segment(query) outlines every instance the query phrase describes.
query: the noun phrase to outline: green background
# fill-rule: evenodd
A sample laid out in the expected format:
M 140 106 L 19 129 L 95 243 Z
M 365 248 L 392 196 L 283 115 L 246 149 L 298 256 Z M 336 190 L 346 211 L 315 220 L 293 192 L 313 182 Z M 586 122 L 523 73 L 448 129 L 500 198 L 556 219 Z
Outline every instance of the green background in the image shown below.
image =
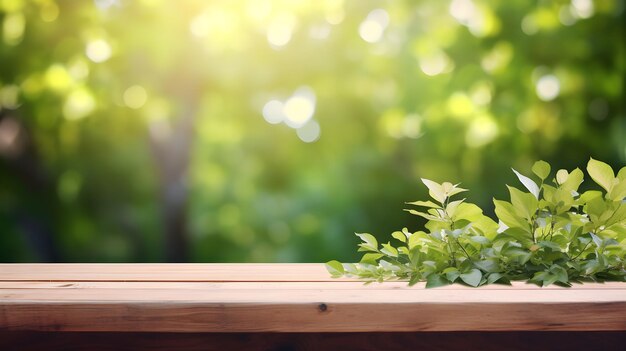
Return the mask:
M 625 2 L 612 0 L 542 1 L 519 0 L 391 1 L 322 1 L 0 0 L 0 261 L 127 262 L 189 261 L 194 262 L 322 262 L 330 259 L 357 260 L 355 232 L 370 232 L 381 238 L 404 226 L 417 230 L 421 220 L 402 211 L 403 203 L 428 196 L 419 178 L 463 183 L 468 199 L 493 214 L 492 198 L 506 198 L 506 184 L 516 183 L 511 167 L 529 175 L 532 162 L 542 158 L 555 168 L 583 168 L 590 156 L 620 168 L 626 163 L 626 119 L 623 87 L 626 56 L 624 45 Z M 264 115 L 264 107 L 270 100 L 285 107 Z

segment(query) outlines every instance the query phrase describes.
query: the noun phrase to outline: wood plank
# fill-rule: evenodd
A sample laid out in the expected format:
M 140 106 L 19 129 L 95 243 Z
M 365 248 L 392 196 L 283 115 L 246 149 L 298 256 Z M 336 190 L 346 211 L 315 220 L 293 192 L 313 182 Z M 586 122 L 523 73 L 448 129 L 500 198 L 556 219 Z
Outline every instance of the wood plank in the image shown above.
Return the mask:
M 243 303 L 171 302 L 165 303 L 88 301 L 82 302 L 14 301 L 0 303 L 0 330 L 72 331 L 185 332 L 337 332 L 468 331 L 562 330 L 577 331 L 612 330 L 626 330 L 626 304 L 605 302 L 601 303 L 450 303 L 289 303 L 265 304 Z
M 281 304 L 304 304 L 320 302 L 340 304 L 350 303 L 375 304 L 432 303 L 440 304 L 453 303 L 508 303 L 512 304 L 535 303 L 555 304 L 564 303 L 621 303 L 626 305 L 626 290 L 618 289 L 596 290 L 544 290 L 539 288 L 531 290 L 448 290 L 426 289 L 400 289 L 392 291 L 376 289 L 287 289 L 280 285 L 273 289 L 215 289 L 211 287 L 200 289 L 163 288 L 159 289 L 94 289 L 0 289 L 0 304 L 8 304 L 19 301 L 66 302 L 94 301 L 101 302 L 136 302 L 159 303 L 191 301 L 205 303 L 244 303 L 261 305 L 266 303 Z
M 348 278 L 335 279 L 330 277 L 323 264 L 317 263 L 244 264 L 245 263 L 207 264 L 201 264 L 0 264 L 0 282 L 21 281 L 66 282 L 161 282 L 358 282 L 358 279 Z M 580 289 L 613 288 L 626 287 L 626 283 L 616 282 L 574 284 L 573 288 Z M 406 282 L 399 282 L 371 283 L 368 287 L 406 286 Z M 535 289 L 536 285 L 513 281 L 512 285 L 517 289 Z M 455 284 L 437 289 L 477 289 Z M 507 289 L 508 286 L 495 284 L 479 288 L 481 289 Z M 562 289 L 564 288 L 552 285 L 546 289 Z M 424 288 L 425 283 L 418 283 L 415 288 Z
M 296 290 L 300 289 L 305 290 L 344 290 L 348 289 L 373 290 L 420 290 L 425 288 L 425 283 L 419 283 L 410 287 L 406 281 L 396 281 L 368 284 L 357 281 L 337 281 L 328 282 L 267 282 L 263 281 L 257 282 L 177 282 L 131 281 L 127 282 L 111 281 L 53 281 L 49 282 L 41 281 L 0 281 L 0 290 L 5 289 L 130 289 L 239 289 L 272 290 L 281 289 Z M 437 288 L 434 290 L 481 290 L 538 290 L 538 285 L 521 282 L 512 282 L 511 285 L 496 284 L 483 286 L 476 288 L 459 284 L 454 284 Z M 597 283 L 575 284 L 571 287 L 565 287 L 554 285 L 541 288 L 541 290 L 623 290 L 626 295 L 626 284 L 618 282 L 608 282 L 604 283 Z
M 0 330 L 135 332 L 345 332 L 555 330 L 626 330 L 626 283 L 616 283 L 575 285 L 571 288 L 552 287 L 542 288 L 516 281 L 512 286 L 492 285 L 476 289 L 458 285 L 426 290 L 422 283 L 410 288 L 403 282 L 363 285 L 360 281 L 331 279 L 322 264 L 138 264 L 91 264 L 15 265 L 0 265 Z
M 178 350 L 197 351 L 250 350 L 316 351 L 323 350 L 398 351 L 413 350 L 458 351 L 476 350 L 487 351 L 536 351 L 540 350 L 561 351 L 584 350 L 621 351 L 626 343 L 626 332 L 439 332 L 381 333 L 190 333 L 143 333 L 121 332 L 116 333 L 76 332 L 72 333 L 54 332 L 0 332 L 0 345 L 3 345 L 3 351 L 47 351 L 51 350 L 129 351 L 141 350 L 162 351 Z
M 323 265 L 318 263 L 255 264 L 228 263 L 209 264 L 201 264 L 0 264 L 0 281 L 135 281 L 333 281 Z

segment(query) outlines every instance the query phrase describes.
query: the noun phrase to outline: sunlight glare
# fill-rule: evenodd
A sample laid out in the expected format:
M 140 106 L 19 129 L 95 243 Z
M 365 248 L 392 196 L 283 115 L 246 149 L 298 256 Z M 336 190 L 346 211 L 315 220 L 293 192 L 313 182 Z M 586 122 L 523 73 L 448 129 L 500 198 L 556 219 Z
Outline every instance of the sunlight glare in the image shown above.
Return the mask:
M 59 64 L 52 64 L 46 71 L 44 78 L 45 82 L 49 89 L 58 92 L 62 92 L 68 89 L 73 84 L 73 80 L 70 74 L 63 65 Z
M 269 25 L 267 29 L 267 39 L 271 46 L 276 49 L 284 46 L 289 43 L 292 37 L 293 31 L 296 25 L 296 20 L 295 16 L 289 13 L 283 13 L 273 19 Z
M 436 50 L 429 55 L 420 56 L 419 61 L 419 66 L 423 73 L 429 76 L 435 76 L 447 72 L 451 71 L 453 69 L 453 65 L 451 61 L 447 55 L 443 51 L 439 50 Z
M 96 40 L 90 41 L 87 45 L 85 53 L 90 60 L 96 63 L 100 63 L 106 61 L 111 57 L 112 51 L 110 44 L 106 41 L 102 39 L 98 39 Z
M 499 132 L 498 126 L 494 120 L 488 116 L 482 116 L 473 120 L 470 125 L 466 133 L 466 144 L 470 147 L 474 148 L 478 148 L 488 144 L 494 140 L 498 136 Z
M 95 5 L 101 10 L 107 10 L 112 7 L 115 6 L 120 6 L 120 0 L 94 0 Z
M 381 40 L 383 36 L 384 32 L 387 27 L 389 23 L 389 16 L 387 12 L 383 9 L 375 9 L 369 13 L 366 19 L 360 24 L 359 29 L 359 34 L 363 40 L 369 43 L 375 43 Z
M 198 38 L 206 37 L 209 33 L 210 27 L 210 20 L 206 13 L 203 13 L 192 19 L 189 28 L 192 35 Z
M 471 0 L 454 0 L 450 3 L 449 10 L 450 14 L 460 23 L 464 25 L 469 25 L 471 20 L 477 16 L 477 10 L 474 4 Z
M 283 112 L 285 116 L 285 122 L 289 127 L 296 128 L 300 128 L 312 118 L 315 111 L 316 98 L 314 93 L 309 87 L 301 87 L 284 103 Z
M 579 18 L 586 19 L 591 17 L 594 13 L 594 4 L 592 0 L 572 0 L 570 8 L 573 15 Z
M 559 95 L 560 89 L 560 83 L 557 77 L 553 75 L 545 75 L 538 79 L 536 86 L 536 92 L 539 98 L 544 101 L 550 101 L 555 99 Z
M 306 143 L 311 143 L 316 141 L 319 139 L 321 130 L 320 126 L 318 122 L 314 120 L 310 120 L 305 124 L 301 127 L 296 130 L 296 133 L 300 140 Z
M 285 117 L 283 112 L 284 106 L 282 102 L 278 100 L 269 100 L 264 106 L 262 110 L 262 114 L 264 118 L 268 123 L 273 124 L 278 124 L 284 121 Z
M 2 26 L 2 32 L 4 43 L 10 46 L 17 45 L 22 41 L 25 29 L 26 21 L 25 16 L 20 12 L 13 13 L 5 14 L 3 21 Z
M 93 96 L 89 91 L 83 88 L 75 90 L 69 94 L 63 106 L 63 113 L 66 119 L 71 120 L 78 120 L 84 118 L 95 110 L 96 104 L 95 98 Z

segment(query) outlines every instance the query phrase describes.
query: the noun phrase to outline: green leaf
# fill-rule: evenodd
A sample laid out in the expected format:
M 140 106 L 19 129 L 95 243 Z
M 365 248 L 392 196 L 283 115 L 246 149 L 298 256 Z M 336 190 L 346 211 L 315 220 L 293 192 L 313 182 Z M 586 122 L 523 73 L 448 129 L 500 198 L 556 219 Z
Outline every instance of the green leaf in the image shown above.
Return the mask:
M 503 274 L 499 273 L 490 273 L 487 277 L 487 284 L 491 284 L 495 283 L 499 281 L 502 283 L 506 284 L 510 284 L 510 282 Z
M 406 202 L 406 204 L 424 207 L 435 208 L 441 208 L 441 206 L 431 201 L 416 201 L 412 202 Z
M 608 227 L 618 223 L 626 220 L 626 204 L 622 203 L 616 208 L 616 209 L 611 216 L 607 221 L 605 225 Z
M 392 237 L 404 243 L 406 243 L 407 239 L 406 235 L 403 233 L 399 231 L 396 231 L 392 233 Z
M 450 217 L 453 218 L 455 217 L 458 207 L 463 203 L 464 199 L 462 200 L 458 200 L 449 202 L 445 210 Z
M 569 176 L 569 174 L 566 169 L 561 169 L 557 171 L 556 176 L 556 180 L 559 185 L 560 185 L 564 184 L 567 180 Z
M 446 196 L 449 197 L 453 196 L 462 192 L 469 191 L 466 189 L 458 187 L 459 184 L 453 185 L 448 182 L 442 183 Z
M 500 266 L 497 261 L 496 259 L 488 259 L 486 260 L 482 260 L 474 262 L 474 265 L 484 272 L 489 272 L 491 273 L 500 271 Z
M 482 245 L 487 245 L 491 243 L 491 242 L 487 237 L 478 235 L 477 236 L 473 236 L 469 239 L 471 240 Z
M 538 200 L 532 195 L 528 193 L 525 193 L 513 187 L 507 186 L 510 192 L 511 202 L 517 213 L 527 220 L 531 220 L 537 210 Z
M 549 248 L 553 251 L 557 251 L 557 252 L 561 250 L 560 246 L 558 244 L 551 241 L 540 241 L 537 243 L 540 247 Z
M 443 286 L 451 284 L 450 283 L 447 279 L 440 275 L 436 273 L 431 273 L 427 278 L 426 288 L 433 288 Z
M 365 254 L 364 254 L 360 261 L 360 263 L 367 263 L 375 265 L 377 264 L 377 260 L 384 256 L 384 254 L 378 253 L 367 253 Z
M 515 227 L 524 229 L 528 230 L 530 226 L 523 218 L 517 215 L 512 204 L 505 201 L 498 200 L 494 200 L 495 208 L 495 212 L 498 218 L 505 224 L 509 227 Z
M 379 266 L 385 270 L 394 272 L 400 270 L 400 267 L 397 266 L 383 259 L 382 259 L 378 261 L 379 265 Z
M 472 224 L 472 230 L 477 231 L 491 240 L 495 235 L 498 228 L 498 224 L 488 217 L 484 215 L 482 209 L 476 205 L 471 203 L 464 202 L 458 205 L 453 216 L 451 216 L 453 221 L 457 222 L 465 220 Z
M 607 164 L 603 162 L 590 158 L 587 167 L 587 171 L 591 177 L 594 181 L 608 192 L 611 190 L 615 178 L 614 173 L 611 167 Z
M 431 214 L 426 213 L 414 210 L 405 209 L 404 211 L 406 211 L 414 215 L 419 216 L 432 221 L 445 221 L 443 218 L 435 216 Z
M 540 271 L 542 272 L 538 272 L 533 276 L 532 281 L 539 283 L 544 287 L 549 285 L 553 283 L 558 279 L 557 275 L 553 274 L 550 272 Z
M 589 190 L 581 194 L 579 198 L 582 203 L 587 203 L 597 198 L 601 198 L 602 197 L 602 193 L 601 191 L 593 190 Z
M 512 169 L 520 181 L 530 192 L 532 194 L 538 199 L 539 195 L 539 188 L 537 184 L 529 178 L 521 174 L 514 169 Z
M 529 261 L 532 256 L 532 253 L 526 250 L 521 249 L 517 248 L 509 248 L 503 253 L 507 256 L 516 260 L 521 264 L 525 264 Z
M 480 270 L 475 268 L 466 273 L 462 274 L 461 273 L 460 277 L 462 281 L 471 286 L 476 287 L 480 284 L 482 278 L 482 274 Z
M 587 202 L 586 208 L 586 212 L 589 216 L 593 224 L 597 226 L 602 225 L 601 220 L 607 213 L 610 217 L 611 210 L 607 206 L 606 201 L 601 197 L 594 197 Z
M 380 251 L 384 254 L 392 257 L 396 257 L 398 256 L 398 252 L 397 249 L 390 245 L 390 243 L 386 243 L 388 244 L 382 244 L 382 248 L 383 247 Z
M 513 239 L 518 242 L 524 247 L 529 247 L 533 244 L 533 240 L 530 231 L 527 229 L 518 228 L 512 227 L 514 228 L 508 228 L 502 233 L 498 234 L 497 240 L 503 238 L 509 242 Z
M 576 168 L 568 175 L 566 180 L 563 183 L 559 182 L 560 185 L 561 183 L 561 189 L 563 189 L 570 192 L 570 193 L 573 191 L 577 191 L 581 183 L 583 182 L 584 176 L 583 172 L 578 168 Z
M 411 250 L 419 244 L 423 243 L 428 242 L 431 240 L 429 235 L 422 231 L 419 231 L 410 236 L 408 240 L 408 246 L 410 250 Z
M 368 233 L 355 233 L 355 235 L 359 237 L 364 243 L 360 246 L 364 249 L 372 251 L 378 251 L 378 243 L 375 237 L 372 235 Z
M 443 204 L 445 202 L 446 198 L 445 192 L 442 186 L 442 185 L 430 180 L 422 178 L 422 181 L 426 186 L 429 190 L 429 195 L 438 202 Z
M 446 276 L 446 278 L 448 281 L 453 283 L 460 275 L 460 274 L 457 268 L 455 267 L 449 267 L 445 269 L 444 268 L 443 272 Z
M 550 269 L 550 272 L 556 276 L 556 281 L 558 281 L 562 283 L 567 284 L 569 283 L 569 279 L 568 274 L 566 269 L 558 265 L 552 265 Z
M 592 233 L 590 233 L 591 236 L 593 241 L 596 246 L 596 247 L 601 248 L 603 244 L 603 239 L 602 239 L 596 235 Z
M 481 208 L 474 204 L 464 202 L 459 204 L 456 208 L 454 215 L 452 216 L 453 220 L 465 219 L 471 221 L 475 220 L 481 216 L 483 212 Z
M 569 210 L 573 204 L 574 200 L 572 195 L 570 191 L 563 189 L 557 189 L 550 194 L 550 199 L 555 210 L 557 214 L 563 213 Z
M 472 223 L 472 230 L 476 231 L 480 234 L 484 235 L 488 240 L 493 240 L 497 234 L 498 227 L 498 223 L 497 223 L 489 217 L 482 214 L 479 218 L 475 219 Z
M 413 286 L 418 283 L 421 279 L 421 275 L 416 273 L 415 273 L 410 276 L 410 277 L 408 285 L 411 286 Z
M 617 175 L 617 177 L 619 180 L 620 181 L 626 181 L 626 167 L 622 167 L 619 171 Z
M 532 168 L 533 173 L 539 177 L 542 180 L 546 179 L 549 176 L 551 168 L 549 164 L 546 162 L 541 160 L 536 162 L 535 162 Z
M 626 181 L 624 181 L 618 180 L 611 190 L 607 195 L 607 198 L 614 201 L 622 201 L 626 196 Z
M 331 260 L 331 261 L 326 262 L 325 266 L 329 273 L 334 277 L 340 277 L 345 273 L 343 265 L 339 262 L 335 260 Z

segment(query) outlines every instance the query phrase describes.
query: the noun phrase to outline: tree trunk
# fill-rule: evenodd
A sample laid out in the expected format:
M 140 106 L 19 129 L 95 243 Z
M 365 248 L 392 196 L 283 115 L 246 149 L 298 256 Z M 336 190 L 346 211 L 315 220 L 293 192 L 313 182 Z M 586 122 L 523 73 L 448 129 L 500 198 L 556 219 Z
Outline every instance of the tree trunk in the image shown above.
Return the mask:
M 150 129 L 150 140 L 159 175 L 162 219 L 165 241 L 165 255 L 167 262 L 185 262 L 189 260 L 189 243 L 187 221 L 188 184 L 187 179 L 194 136 L 193 132 L 200 99 L 199 89 L 195 89 L 194 79 L 187 75 L 182 75 L 177 78 L 178 84 L 171 85 L 172 95 L 179 98 L 173 100 L 180 103 L 179 117 L 175 122 L 160 121 L 151 122 Z
M 0 113 L 0 133 L 2 137 L 0 148 L 0 160 L 6 169 L 12 174 L 12 178 L 20 181 L 27 196 L 19 196 L 22 203 L 18 203 L 16 207 L 9 215 L 11 222 L 15 223 L 15 228 L 24 234 L 26 243 L 32 248 L 38 262 L 60 262 L 60 257 L 55 238 L 54 213 L 59 206 L 55 188 L 56 184 L 52 177 L 43 166 L 32 138 L 26 125 L 21 122 L 17 111 L 9 111 L 5 110 Z

